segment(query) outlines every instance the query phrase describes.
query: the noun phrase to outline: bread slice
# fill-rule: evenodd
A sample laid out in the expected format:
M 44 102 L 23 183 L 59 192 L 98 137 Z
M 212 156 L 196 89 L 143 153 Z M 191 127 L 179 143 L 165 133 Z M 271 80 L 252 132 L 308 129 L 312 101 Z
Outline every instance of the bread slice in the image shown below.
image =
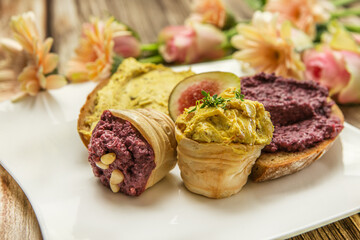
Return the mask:
M 86 101 L 82 107 L 78 118 L 77 127 L 78 132 L 81 139 L 85 146 L 87 147 L 90 142 L 90 137 L 84 132 L 86 131 L 90 131 L 91 126 L 86 123 L 85 120 L 86 116 L 90 115 L 92 114 L 95 103 L 97 92 L 105 86 L 107 85 L 110 80 L 110 78 L 108 79 L 103 81 L 98 84 L 94 89 L 87 97 Z
M 170 93 L 174 86 L 186 77 L 194 74 L 191 70 L 179 72 L 176 72 L 169 68 L 162 65 L 158 65 L 150 63 L 141 63 L 132 58 L 128 58 L 123 61 L 114 75 L 110 78 L 99 83 L 95 88 L 88 96 L 85 103 L 81 109 L 78 119 L 77 128 L 78 132 L 83 143 L 87 147 L 89 143 L 92 131 L 98 122 L 103 111 L 110 109 L 125 109 L 150 108 L 168 114 L 168 108 L 167 104 Z
M 294 173 L 299 171 L 303 169 L 308 166 L 323 155 L 332 145 L 336 138 L 337 137 L 325 140 L 320 143 L 314 147 L 305 150 L 300 152 L 284 152 L 266 153 L 262 153 L 253 166 L 252 171 L 250 177 L 253 181 L 260 182 L 274 179 Z M 332 108 L 332 114 L 339 117 L 342 123 L 344 122 L 344 117 L 341 111 L 335 103 Z

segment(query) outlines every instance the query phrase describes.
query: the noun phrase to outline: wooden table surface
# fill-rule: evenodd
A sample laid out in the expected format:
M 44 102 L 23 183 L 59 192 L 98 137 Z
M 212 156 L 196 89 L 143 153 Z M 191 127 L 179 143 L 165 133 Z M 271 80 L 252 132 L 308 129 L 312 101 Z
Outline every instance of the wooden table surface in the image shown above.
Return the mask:
M 190 0 L 108 0 L 102 1 L 92 0 L 88 1 L 76 0 L 0 0 L 0 37 L 10 36 L 8 24 L 11 16 L 30 10 L 35 12 L 40 29 L 44 36 L 51 36 L 55 39 L 53 50 L 60 55 L 60 72 L 64 73 L 64 64 L 72 55 L 78 40 L 82 23 L 88 20 L 90 16 L 97 16 L 104 17 L 112 15 L 137 31 L 144 42 L 156 42 L 157 34 L 164 26 L 182 24 L 185 18 L 190 14 Z M 10 175 L 0 166 L 0 239 L 42 239 L 39 226 L 31 205 L 20 188 Z M 292 239 L 360 239 L 360 217 L 359 213 L 336 222 L 291 238 Z M 239 0 L 224 0 L 228 8 L 232 10 L 238 20 L 251 18 L 252 11 L 246 4 Z M 360 128 L 360 105 L 340 106 L 344 113 L 346 121 Z M 0 82 L 0 101 L 6 100 L 14 94 L 13 89 L 17 82 Z

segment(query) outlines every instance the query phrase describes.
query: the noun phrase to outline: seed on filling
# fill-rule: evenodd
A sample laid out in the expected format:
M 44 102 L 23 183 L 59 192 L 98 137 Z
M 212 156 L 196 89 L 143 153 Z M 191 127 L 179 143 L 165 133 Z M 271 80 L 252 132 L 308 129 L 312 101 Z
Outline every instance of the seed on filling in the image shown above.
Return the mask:
M 102 156 L 101 157 L 100 159 L 103 164 L 109 165 L 114 162 L 116 158 L 116 154 L 112 152 L 113 153 L 108 153 Z
M 114 192 L 115 193 L 119 192 L 120 188 L 121 187 L 117 184 L 114 184 L 110 183 L 110 187 L 113 193 Z
M 120 170 L 116 169 L 112 172 L 110 179 L 110 183 L 113 184 L 119 184 L 124 180 L 124 176 L 122 172 Z
M 96 164 L 99 168 L 103 169 L 107 169 L 110 167 L 106 164 L 104 164 L 100 161 L 98 162 L 96 162 Z

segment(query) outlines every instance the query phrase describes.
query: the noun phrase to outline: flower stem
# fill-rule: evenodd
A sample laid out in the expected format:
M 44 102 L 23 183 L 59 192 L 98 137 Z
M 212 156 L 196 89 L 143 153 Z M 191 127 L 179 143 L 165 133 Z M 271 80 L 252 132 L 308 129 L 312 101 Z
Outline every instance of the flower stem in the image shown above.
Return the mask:
M 359 0 L 333 0 L 333 1 L 332 3 L 337 7 L 353 3 Z
M 150 43 L 148 44 L 142 44 L 141 47 L 141 51 L 157 51 L 159 46 L 158 43 Z
M 222 44 L 220 47 L 221 49 L 225 50 L 229 49 L 233 47 L 230 41 L 227 41 L 223 43 Z
M 232 27 L 234 28 L 230 28 L 229 30 L 224 31 L 224 33 L 227 38 L 228 39 L 232 39 L 230 38 L 237 34 L 237 32 L 236 27 Z
M 266 3 L 266 0 L 245 0 L 246 3 L 254 10 L 263 10 L 264 7 Z
M 347 30 L 351 32 L 353 32 L 360 33 L 360 26 L 356 25 L 344 25 Z
M 359 15 L 360 17 L 360 8 L 350 8 L 348 9 L 340 10 L 332 13 L 331 15 L 331 19 L 332 17 L 333 19 L 338 18 L 350 16 Z
M 248 20 L 243 20 L 236 22 L 232 27 L 223 31 L 223 32 L 227 38 L 228 39 L 230 40 L 234 35 L 238 34 L 236 27 L 239 24 L 248 24 L 251 22 Z
M 145 63 L 160 63 L 164 62 L 164 60 L 162 56 L 160 55 L 154 55 L 156 56 L 152 56 L 147 58 L 139 59 L 140 62 Z
M 228 55 L 224 57 L 218 60 L 223 60 L 232 59 L 233 58 L 232 55 Z

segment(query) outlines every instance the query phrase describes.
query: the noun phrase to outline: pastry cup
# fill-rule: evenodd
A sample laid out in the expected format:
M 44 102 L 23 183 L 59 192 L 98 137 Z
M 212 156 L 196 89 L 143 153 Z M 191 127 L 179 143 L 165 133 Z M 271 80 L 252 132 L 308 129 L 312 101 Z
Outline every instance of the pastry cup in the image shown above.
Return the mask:
M 260 156 L 262 148 L 266 145 L 228 144 L 228 145 L 217 143 L 200 143 L 188 138 L 176 127 L 175 132 L 176 139 L 178 143 L 177 151 L 178 157 L 178 164 L 181 171 L 181 176 L 187 189 L 192 192 L 211 198 L 223 198 L 228 197 L 239 192 L 246 183 L 252 168 L 256 160 Z

